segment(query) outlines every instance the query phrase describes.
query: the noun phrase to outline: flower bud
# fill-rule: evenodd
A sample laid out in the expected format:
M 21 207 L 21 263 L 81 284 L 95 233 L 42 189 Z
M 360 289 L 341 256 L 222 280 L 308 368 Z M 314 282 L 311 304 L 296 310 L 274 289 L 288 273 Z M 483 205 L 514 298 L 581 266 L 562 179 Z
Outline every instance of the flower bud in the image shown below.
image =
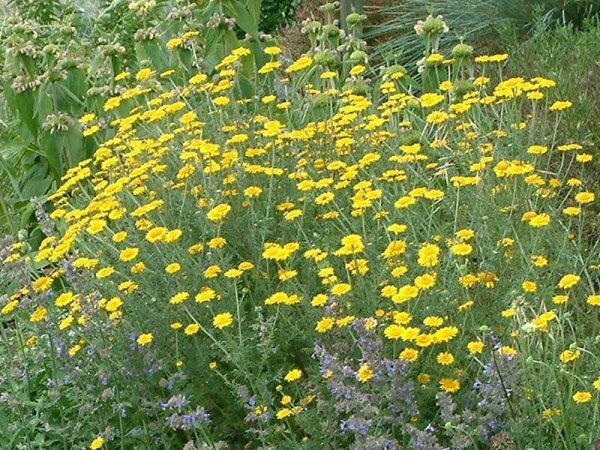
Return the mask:
M 473 52 L 473 47 L 467 44 L 461 43 L 455 46 L 452 50 L 452 56 L 456 58 L 466 58 L 472 56 Z
M 352 28 L 356 26 L 365 20 L 366 20 L 367 16 L 356 13 L 351 13 L 346 17 L 346 21 L 349 27 Z
M 337 26 L 330 24 L 323 26 L 322 30 L 327 37 L 335 37 L 340 35 L 340 30 Z
M 336 3 L 338 2 L 328 2 L 319 7 L 319 9 L 320 11 L 326 13 L 332 13 L 336 11 L 337 10 L 337 6 Z
M 368 60 L 368 56 L 366 52 L 359 50 L 355 50 L 350 54 L 349 59 L 353 62 L 358 63 L 362 63 L 366 64 Z

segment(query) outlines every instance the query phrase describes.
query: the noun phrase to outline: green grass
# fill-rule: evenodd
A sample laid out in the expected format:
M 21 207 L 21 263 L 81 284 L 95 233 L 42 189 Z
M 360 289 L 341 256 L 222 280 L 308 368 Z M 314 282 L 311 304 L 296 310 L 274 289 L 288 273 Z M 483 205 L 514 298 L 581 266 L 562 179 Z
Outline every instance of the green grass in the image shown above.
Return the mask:
M 566 0 L 562 1 L 552 0 L 404 0 L 386 2 L 383 7 L 372 9 L 379 14 L 378 23 L 371 27 L 365 37 L 373 43 L 372 57 L 380 64 L 390 60 L 396 63 L 405 64 L 421 56 L 423 51 L 423 44 L 414 31 L 414 24 L 428 15 L 442 15 L 452 31 L 443 36 L 441 48 L 446 52 L 462 39 L 477 43 L 477 48 L 481 48 L 482 43 L 496 48 L 498 37 L 507 29 L 513 30 L 519 36 L 527 35 L 538 26 L 552 27 L 558 24 L 571 24 L 577 28 L 581 28 L 586 17 L 597 17 L 600 12 L 600 0 Z

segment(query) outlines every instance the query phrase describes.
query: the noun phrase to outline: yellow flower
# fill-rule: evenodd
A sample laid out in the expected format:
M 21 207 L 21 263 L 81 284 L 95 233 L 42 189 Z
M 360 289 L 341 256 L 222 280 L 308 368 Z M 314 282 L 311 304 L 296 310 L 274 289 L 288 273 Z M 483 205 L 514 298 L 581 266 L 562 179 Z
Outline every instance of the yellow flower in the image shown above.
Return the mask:
M 334 318 L 328 317 L 324 317 L 318 321 L 315 330 L 320 333 L 324 333 L 333 329 L 335 322 Z
M 542 417 L 544 420 L 548 420 L 554 416 L 557 416 L 561 414 L 561 410 L 556 408 L 546 408 L 542 413 Z
M 342 247 L 335 252 L 334 251 L 334 255 L 339 256 L 343 256 L 356 254 L 361 252 L 364 250 L 365 246 L 360 235 L 355 234 L 351 234 L 344 237 L 341 241 Z
M 421 106 L 426 108 L 435 106 L 444 101 L 445 97 L 442 95 L 435 93 L 425 93 L 419 99 Z
M 552 111 L 562 111 L 562 110 L 570 108 L 572 106 L 572 102 L 568 101 L 556 101 L 550 106 L 549 110 Z
M 431 378 L 429 374 L 425 373 L 420 373 L 417 377 L 417 382 L 422 385 L 426 385 L 430 382 Z
M 391 299 L 395 303 L 403 303 L 417 297 L 419 293 L 419 289 L 415 286 L 409 284 L 403 286 L 399 288 L 397 293 L 393 295 Z
M 418 256 L 418 264 L 424 267 L 433 267 L 437 265 L 439 261 L 440 248 L 434 244 L 426 244 L 419 249 Z
M 280 54 L 282 49 L 276 46 L 269 46 L 264 49 L 265 54 L 272 56 L 275 56 Z
M 564 214 L 568 216 L 576 216 L 580 214 L 581 212 L 581 208 L 577 207 L 567 207 L 562 210 L 563 214 Z
M 152 243 L 159 241 L 165 236 L 168 231 L 168 229 L 164 227 L 156 227 L 151 229 L 146 233 L 145 238 L 148 241 Z
M 68 305 L 76 299 L 76 295 L 71 292 L 66 292 L 61 294 L 57 297 L 55 301 L 55 305 L 59 307 L 63 307 Z
M 4 307 L 0 310 L 0 314 L 4 315 L 9 314 L 14 311 L 19 304 L 20 303 L 16 300 L 12 300 L 3 306 Z
M 531 154 L 545 154 L 548 150 L 549 149 L 545 146 L 539 145 L 533 145 L 528 148 L 527 152 Z
M 105 440 L 101 437 L 96 437 L 90 444 L 90 450 L 97 450 L 102 448 L 105 442 Z
M 595 199 L 595 194 L 592 192 L 579 192 L 575 197 L 575 199 L 578 203 L 583 204 L 590 203 L 594 201 Z
M 112 237 L 113 242 L 117 243 L 121 242 L 125 240 L 128 234 L 126 231 L 122 231 L 114 234 Z
M 360 367 L 357 373 L 357 378 L 359 382 L 364 383 L 368 381 L 373 378 L 374 374 L 374 370 L 370 367 L 368 363 L 363 363 Z
M 231 210 L 231 206 L 227 204 L 219 204 L 213 208 L 207 213 L 207 217 L 210 221 L 215 222 L 219 222 L 225 219 L 225 218 Z
M 256 186 L 250 186 L 244 190 L 244 195 L 251 198 L 257 197 L 262 193 L 262 189 L 260 187 Z
M 278 272 L 278 277 L 280 281 L 287 281 L 294 278 L 299 274 L 296 270 L 286 270 L 280 269 Z
M 147 334 L 142 334 L 138 337 L 136 341 L 140 346 L 144 346 L 152 342 L 153 341 L 153 337 L 152 333 L 145 333 Z
M 40 306 L 31 314 L 30 319 L 31 322 L 39 322 L 43 320 L 47 317 L 48 313 L 46 308 Z
M 181 267 L 182 266 L 178 263 L 174 262 L 175 263 L 171 263 L 164 268 L 165 272 L 169 274 L 172 274 L 177 272 L 180 271 Z
M 400 353 L 399 358 L 400 360 L 413 363 L 414 362 L 418 359 L 419 355 L 419 350 L 412 348 L 406 348 Z
M 112 297 L 104 306 L 105 310 L 109 312 L 114 312 L 118 310 L 123 304 L 123 301 L 118 297 Z
M 195 324 L 190 324 L 185 327 L 184 332 L 187 335 L 193 335 L 197 333 L 199 331 L 200 327 L 199 325 L 194 323 Z
M 385 259 L 389 259 L 395 257 L 397 257 L 405 253 L 407 246 L 406 242 L 403 240 L 394 240 L 389 243 L 382 255 Z
M 509 346 L 502 346 L 499 352 L 501 355 L 505 356 L 512 357 L 517 355 L 517 350 Z
M 345 283 L 335 284 L 331 289 L 332 294 L 337 296 L 341 296 L 347 293 L 351 290 L 351 286 L 349 284 Z
M 415 277 L 414 283 L 415 287 L 419 289 L 424 290 L 430 289 L 435 286 L 437 276 L 436 272 L 431 274 L 426 274 L 419 276 Z
M 444 111 L 434 111 L 427 115 L 426 120 L 429 123 L 436 125 L 440 124 L 444 122 L 450 118 L 450 114 Z
M 550 223 L 550 217 L 547 213 L 544 213 L 540 214 L 536 214 L 531 217 L 528 222 L 530 226 L 535 227 L 533 228 L 538 228 L 546 226 Z
M 556 295 L 552 297 L 552 302 L 556 304 L 563 304 L 567 302 L 569 298 L 567 295 Z
M 188 297 L 189 299 L 189 293 L 185 292 L 179 292 L 171 297 L 169 301 L 170 304 L 178 304 L 183 303 Z
M 228 312 L 219 314 L 213 318 L 213 323 L 212 321 L 213 326 L 219 329 L 222 329 L 229 326 L 233 323 L 233 317 L 231 313 Z
M 284 380 L 288 382 L 292 382 L 297 380 L 301 378 L 302 376 L 302 371 L 298 369 L 292 369 L 285 375 Z
M 135 247 L 124 248 L 120 253 L 119 258 L 122 261 L 127 262 L 132 260 L 136 258 L 139 253 L 139 249 Z
M 572 398 L 575 402 L 580 404 L 585 403 L 587 403 L 591 401 L 592 397 L 591 393 L 590 393 L 586 391 L 579 391 L 574 394 Z
M 195 297 L 195 301 L 199 303 L 202 303 L 207 302 L 213 300 L 216 296 L 216 292 L 212 289 L 207 287 L 203 287 L 200 291 Z
M 280 420 L 282 420 L 288 417 L 293 416 L 293 411 L 289 408 L 283 408 L 276 413 L 276 418 Z
M 51 288 L 53 282 L 52 278 L 48 277 L 40 277 L 32 283 L 32 286 L 35 292 L 43 292 Z
M 414 197 L 410 196 L 402 196 L 404 197 L 400 197 L 394 204 L 394 207 L 398 209 L 404 209 L 409 207 L 416 203 L 416 199 Z
M 224 247 L 227 243 L 226 239 L 223 239 L 225 238 L 219 236 L 212 239 L 207 243 L 208 247 L 212 249 L 216 249 Z
M 579 282 L 580 278 L 580 277 L 574 274 L 568 274 L 564 276 L 563 276 L 559 282 L 558 287 L 562 289 L 569 289 L 573 287 Z
M 172 38 L 167 42 L 166 46 L 168 49 L 172 49 L 180 47 L 183 43 L 184 42 L 183 39 L 179 38 L 175 37 L 177 38 Z
M 313 59 L 309 56 L 305 56 L 301 57 L 289 66 L 285 71 L 287 73 L 292 73 L 303 70 L 304 69 L 312 65 L 313 61 Z
M 451 365 L 454 361 L 454 357 L 451 353 L 445 352 L 443 352 L 438 354 L 436 358 L 437 362 L 441 365 Z
M 472 251 L 473 249 L 471 245 L 464 243 L 460 243 L 452 246 L 450 250 L 454 255 L 461 256 L 465 256 L 469 255 Z
M 576 360 L 581 356 L 581 352 L 578 350 L 566 350 L 561 353 L 560 358 L 560 359 L 563 363 L 567 363 L 572 362 Z
M 470 353 L 474 354 L 478 353 L 482 353 L 484 347 L 484 343 L 481 341 L 472 341 L 467 344 L 467 348 Z
M 537 291 L 537 284 L 533 281 L 527 280 L 522 283 L 522 287 L 525 292 L 529 293 L 533 293 Z
M 591 295 L 587 297 L 587 303 L 592 306 L 600 306 L 600 295 Z
M 440 389 L 446 392 L 451 393 L 455 393 L 459 391 L 460 389 L 460 383 L 458 380 L 450 378 L 442 378 L 439 383 Z

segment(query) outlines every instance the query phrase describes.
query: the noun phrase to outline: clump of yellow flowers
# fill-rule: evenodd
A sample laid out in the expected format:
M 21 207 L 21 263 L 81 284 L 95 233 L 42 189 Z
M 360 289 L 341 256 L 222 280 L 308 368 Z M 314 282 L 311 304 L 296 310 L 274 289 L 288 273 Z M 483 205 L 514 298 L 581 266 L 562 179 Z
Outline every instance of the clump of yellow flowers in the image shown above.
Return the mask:
M 468 79 L 453 76 L 451 57 L 428 55 L 423 67 L 443 67 L 447 74 L 432 93 L 406 89 L 403 71 L 389 71 L 372 79 L 368 93 L 346 89 L 327 65 L 307 55 L 285 67 L 278 61 L 279 48 L 270 46 L 265 65 L 257 69 L 255 83 L 266 90 L 257 98 L 240 97 L 240 70 L 251 50 L 240 47 L 219 63 L 215 74 L 196 73 L 182 86 L 160 81 L 154 72 L 143 68 L 125 94 L 105 99 L 102 121 L 92 113 L 82 123 L 98 141 L 97 153 L 70 170 L 51 197 L 55 227 L 28 262 L 52 268 L 11 291 L 0 312 L 3 316 L 25 318 L 22 330 L 34 349 L 49 335 L 59 336 L 66 347 L 65 364 L 94 365 L 94 355 L 106 352 L 127 366 L 159 361 L 164 378 L 180 373 L 195 380 L 194 396 L 209 406 L 216 395 L 211 383 L 226 391 L 243 384 L 254 390 L 252 417 L 269 422 L 292 440 L 306 438 L 288 423 L 318 414 L 321 402 L 334 401 L 323 387 L 340 375 L 311 357 L 314 343 L 348 342 L 344 367 L 360 390 L 385 380 L 384 368 L 370 357 L 400 362 L 423 404 L 444 391 L 460 404 L 489 362 L 504 358 L 522 364 L 527 395 L 506 400 L 527 402 L 529 424 L 552 422 L 559 429 L 566 415 L 589 418 L 589 430 L 599 427 L 600 367 L 595 336 L 599 330 L 598 243 L 586 241 L 584 222 L 596 196 L 583 185 L 581 174 L 592 157 L 584 146 L 544 131 L 543 123 L 557 121 L 572 102 L 554 98 L 554 82 L 546 77 L 498 79 L 495 67 L 507 58 L 503 54 L 472 58 L 478 70 Z M 367 355 L 356 327 L 359 322 L 378 339 L 377 356 Z M 16 243 L 3 264 L 25 261 Z M 365 65 L 348 72 L 355 79 L 372 77 Z M 429 420 L 426 413 L 411 420 L 422 431 Z M 106 438 L 96 437 L 89 448 L 102 448 Z M 554 379 L 542 388 L 539 379 Z

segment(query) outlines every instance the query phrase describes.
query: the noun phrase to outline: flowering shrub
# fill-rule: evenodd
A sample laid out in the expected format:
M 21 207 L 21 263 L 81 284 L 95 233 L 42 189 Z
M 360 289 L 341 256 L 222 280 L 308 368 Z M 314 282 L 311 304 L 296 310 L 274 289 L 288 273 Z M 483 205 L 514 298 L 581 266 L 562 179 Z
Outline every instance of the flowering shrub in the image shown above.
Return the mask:
M 390 68 L 372 80 L 364 59 L 348 68 L 337 66 L 327 51 L 309 54 L 283 68 L 276 47 L 264 48 L 269 59 L 252 78 L 258 97 L 243 97 L 241 71 L 251 51 L 239 47 L 215 66 L 219 74 L 197 73 L 181 84 L 146 68 L 137 73 L 123 94 L 105 99 L 101 118 L 89 113 L 81 122 L 85 131 L 102 122 L 111 124 L 96 154 L 70 170 L 50 198 L 54 208 L 48 217 L 40 208 L 38 217 L 47 235 L 38 252 L 30 256 L 24 243 L 7 240 L 1 254 L 3 283 L 9 288 L 0 305 L 5 347 L 1 403 L 8 405 L 5 431 L 21 444 L 37 439 L 48 445 L 100 448 L 351 448 L 362 449 L 523 448 L 542 445 L 589 446 L 599 425 L 600 362 L 597 354 L 600 305 L 598 243 L 585 240 L 587 208 L 596 198 L 574 174 L 583 173 L 592 156 L 566 136 L 546 133 L 545 123 L 558 123 L 571 102 L 553 96 L 554 81 L 545 77 L 502 79 L 498 66 L 507 55 L 473 56 L 471 47 L 461 44 L 451 57 L 431 52 L 422 60 L 426 90 L 416 96 L 401 67 Z

